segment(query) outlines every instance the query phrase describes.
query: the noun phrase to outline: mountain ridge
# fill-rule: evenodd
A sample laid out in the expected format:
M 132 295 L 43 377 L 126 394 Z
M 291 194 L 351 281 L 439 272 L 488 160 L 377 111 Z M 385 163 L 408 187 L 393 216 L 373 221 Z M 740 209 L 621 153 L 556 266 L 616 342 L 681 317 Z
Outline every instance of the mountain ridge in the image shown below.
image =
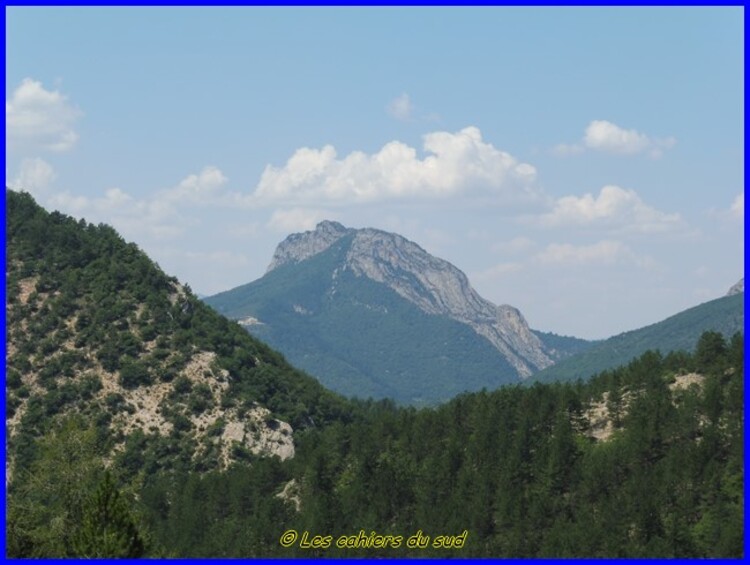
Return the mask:
M 293 363 L 319 378 L 324 384 L 345 395 L 392 397 L 393 390 L 404 392 L 395 398 L 408 403 L 443 401 L 460 392 L 517 383 L 556 360 L 587 346 L 588 342 L 533 331 L 517 308 L 507 305 L 498 306 L 478 295 L 461 269 L 442 259 L 433 256 L 416 243 L 399 235 L 373 228 L 353 229 L 336 222 L 323 221 L 312 231 L 289 235 L 277 247 L 265 276 L 204 300 L 223 314 L 245 323 L 246 329 L 285 354 Z M 416 390 L 429 390 L 426 397 Z
M 545 351 L 543 342 L 531 331 L 526 321 L 518 309 L 508 305 L 496 305 L 480 296 L 473 288 L 465 274 L 449 262 L 431 255 L 416 243 L 396 234 L 373 228 L 354 229 L 345 227 L 338 222 L 325 221 L 318 223 L 315 230 L 289 236 L 278 245 L 267 273 L 289 262 L 301 262 L 325 250 L 332 244 L 347 235 L 355 235 L 342 268 L 350 268 L 357 276 L 365 276 L 377 282 L 385 284 L 427 313 L 443 315 L 470 326 L 479 335 L 485 338 L 505 356 L 522 377 L 527 377 L 537 370 L 553 364 L 553 360 Z
M 739 292 L 706 302 L 670 316 L 659 322 L 640 328 L 621 333 L 599 342 L 583 352 L 569 357 L 539 372 L 532 377 L 531 382 L 549 382 L 557 380 L 565 380 L 586 379 L 595 374 L 626 363 L 649 350 L 658 350 L 664 354 L 677 350 L 692 351 L 704 331 L 716 331 L 728 337 L 735 333 L 744 331 L 744 292 Z

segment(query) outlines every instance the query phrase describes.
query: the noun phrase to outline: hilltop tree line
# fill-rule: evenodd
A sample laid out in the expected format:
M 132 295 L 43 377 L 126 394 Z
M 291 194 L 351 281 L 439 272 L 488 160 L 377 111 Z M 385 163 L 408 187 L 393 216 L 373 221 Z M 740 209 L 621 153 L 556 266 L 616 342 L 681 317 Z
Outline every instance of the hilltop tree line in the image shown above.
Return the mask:
M 114 555 L 201 556 L 357 556 L 432 555 L 544 557 L 740 557 L 743 545 L 743 339 L 737 334 L 728 344 L 720 334 L 706 333 L 694 354 L 649 352 L 624 367 L 601 374 L 589 382 L 515 387 L 464 395 L 436 409 L 403 409 L 387 401 L 355 403 L 356 416 L 350 423 L 335 422 L 297 434 L 297 454 L 292 460 L 252 457 L 221 472 L 159 471 L 149 474 L 115 466 L 104 471 L 93 431 L 79 421 L 67 422 L 42 441 L 41 454 L 11 488 L 8 509 L 8 547 L 11 555 L 97 555 L 93 549 L 110 529 L 119 533 L 110 547 Z M 288 529 L 336 537 L 364 532 L 408 536 L 420 530 L 429 536 L 469 532 L 463 549 L 356 549 L 281 547 L 279 537 Z M 611 413 L 619 415 L 612 438 L 597 442 L 587 435 L 585 411 L 604 392 L 609 392 Z M 669 389 L 675 376 L 693 370 L 706 377 L 702 385 L 680 390 Z M 101 519 L 108 499 L 114 508 L 108 521 Z M 63 472 L 79 480 L 59 480 Z

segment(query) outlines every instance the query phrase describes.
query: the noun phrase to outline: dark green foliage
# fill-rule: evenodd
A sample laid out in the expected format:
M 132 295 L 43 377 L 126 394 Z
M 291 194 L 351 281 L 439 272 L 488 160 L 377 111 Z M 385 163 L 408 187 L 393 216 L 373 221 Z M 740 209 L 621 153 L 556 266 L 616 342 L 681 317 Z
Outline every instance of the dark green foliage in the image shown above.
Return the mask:
M 126 501 L 116 486 L 112 477 L 105 474 L 101 461 L 104 451 L 94 428 L 88 427 L 82 418 L 67 418 L 57 425 L 40 441 L 32 464 L 23 469 L 17 467 L 8 494 L 6 541 L 8 556 L 13 557 L 131 556 L 142 555 L 145 549 L 131 512 L 132 502 Z M 123 541 L 122 534 L 125 530 L 130 543 L 126 545 L 132 552 L 120 552 L 110 543 Z
M 201 383 L 194 388 L 192 393 L 188 402 L 188 406 L 192 413 L 199 414 L 205 411 L 211 407 L 213 403 L 211 391 L 207 384 Z
M 152 380 L 147 367 L 143 362 L 137 361 L 127 361 L 120 367 L 120 384 L 127 389 L 137 388 L 139 386 L 151 384 Z
M 278 459 L 256 459 L 250 467 L 236 466 L 223 473 L 211 472 L 204 475 L 166 474 L 150 478 L 142 492 L 144 505 L 151 510 L 147 522 L 156 540 L 167 540 L 177 556 L 184 555 L 195 557 L 218 557 L 271 555 L 277 552 L 281 528 L 293 516 L 293 510 L 276 495 L 281 484 L 289 478 Z
M 17 370 L 11 369 L 6 372 L 6 380 L 5 378 L 6 387 L 12 389 L 17 389 L 22 385 L 21 374 Z
M 698 341 L 695 350 L 695 364 L 698 370 L 703 371 L 713 371 L 717 369 L 717 363 L 722 361 L 727 349 L 723 334 L 713 331 L 704 333 Z
M 191 391 L 192 387 L 191 381 L 185 377 L 180 377 L 174 381 L 173 389 L 175 394 L 179 396 L 187 395 Z
M 742 404 L 732 397 L 741 393 L 742 375 L 728 362 L 736 352 L 728 345 L 710 348 L 719 355 L 710 364 L 726 368 L 721 373 L 706 377 L 704 393 L 698 388 L 670 391 L 670 363 L 694 364 L 693 356 L 664 357 L 651 351 L 623 367 L 603 374 L 586 383 L 506 387 L 495 392 L 463 395 L 436 409 L 398 409 L 390 402 L 360 402 L 356 419 L 347 425 L 335 423 L 296 435 L 296 457 L 279 467 L 276 483 L 258 484 L 257 497 L 245 499 L 255 505 L 269 505 L 262 513 L 231 504 L 225 497 L 238 477 L 232 473 L 160 478 L 149 487 L 149 521 L 161 542 L 173 541 L 177 556 L 391 556 L 632 557 L 739 557 L 742 553 L 743 511 Z M 420 529 L 431 535 L 469 531 L 467 545 L 460 553 L 430 547 L 417 551 L 385 549 L 281 549 L 276 539 L 289 528 L 337 536 L 360 531 L 410 535 Z M 621 425 L 611 440 L 596 443 L 585 435 L 583 412 L 590 401 L 618 389 Z M 212 540 L 213 516 L 218 516 L 225 537 L 241 523 L 256 536 L 252 551 L 241 536 L 219 547 Z M 281 509 L 271 510 L 280 503 L 274 495 L 295 480 L 302 503 L 298 514 L 290 501 Z M 253 464 L 242 480 L 253 482 L 258 465 L 271 463 L 237 450 L 238 460 L 246 455 Z M 200 505 L 200 515 L 186 516 L 184 508 Z M 274 529 L 267 526 L 267 512 L 277 512 Z M 164 507 L 164 497 L 180 502 L 175 507 Z
M 569 336 L 563 336 L 550 332 L 544 332 L 536 330 L 530 330 L 542 341 L 552 357 L 555 361 L 574 355 L 581 353 L 600 343 L 599 341 L 591 341 Z
M 127 505 L 116 486 L 110 473 L 106 472 L 93 495 L 84 505 L 82 522 L 72 539 L 73 555 L 86 558 L 135 558 L 145 556 L 145 544 Z
M 171 419 L 173 426 L 175 431 L 180 432 L 188 431 L 192 428 L 192 424 L 190 419 L 181 414 L 174 414 Z

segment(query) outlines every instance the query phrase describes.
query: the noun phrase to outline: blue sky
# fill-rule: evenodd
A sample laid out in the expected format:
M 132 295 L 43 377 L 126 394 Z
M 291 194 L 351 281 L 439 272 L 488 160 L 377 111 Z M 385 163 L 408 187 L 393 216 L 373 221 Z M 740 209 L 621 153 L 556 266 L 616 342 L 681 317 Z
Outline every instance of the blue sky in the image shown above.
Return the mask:
M 595 339 L 638 327 L 723 294 L 744 272 L 743 8 L 22 8 L 6 8 L 6 185 L 30 191 L 44 207 L 111 224 L 200 294 L 211 294 L 256 279 L 264 273 L 276 244 L 289 233 L 312 228 L 320 219 L 335 219 L 351 227 L 371 226 L 401 233 L 465 271 L 474 285 L 489 300 L 518 307 L 534 328 Z

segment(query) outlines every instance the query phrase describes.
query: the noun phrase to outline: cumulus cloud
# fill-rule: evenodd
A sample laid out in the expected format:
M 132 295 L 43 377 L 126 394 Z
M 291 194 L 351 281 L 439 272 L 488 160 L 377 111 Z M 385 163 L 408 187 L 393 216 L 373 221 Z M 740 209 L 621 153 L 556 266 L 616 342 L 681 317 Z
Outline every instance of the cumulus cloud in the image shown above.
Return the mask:
M 615 271 L 623 277 L 642 277 L 648 273 L 663 273 L 664 269 L 653 257 L 639 253 L 621 241 L 613 239 L 606 239 L 578 244 L 553 242 L 542 245 L 532 244 L 519 238 L 519 242 L 526 252 L 516 255 L 490 267 L 470 274 L 471 281 L 485 288 L 486 296 L 490 297 L 498 288 L 513 287 L 520 289 L 539 287 L 540 293 L 545 291 L 540 281 L 550 280 L 551 275 L 562 284 L 570 284 L 570 280 L 578 280 L 577 285 L 587 283 L 602 276 L 606 271 Z M 551 295 L 545 305 L 557 299 Z M 611 274 L 605 276 L 611 278 Z
M 633 129 L 627 130 L 621 128 L 615 124 L 604 120 L 595 120 L 590 123 L 585 132 L 584 143 L 588 148 L 614 153 L 630 154 L 640 152 L 648 148 L 650 141 L 646 135 L 640 133 Z
M 578 154 L 583 152 L 587 149 L 621 155 L 632 155 L 646 152 L 653 158 L 660 158 L 664 151 L 673 147 L 677 141 L 674 137 L 662 138 L 653 138 L 634 129 L 626 129 L 606 120 L 592 120 L 586 128 L 582 142 L 575 144 L 560 144 L 553 148 L 553 153 L 562 156 Z
M 59 152 L 71 149 L 79 138 L 74 128 L 75 123 L 82 114 L 78 109 L 71 105 L 66 96 L 57 91 L 46 90 L 40 82 L 27 77 L 14 91 L 10 100 L 6 100 L 6 140 L 9 145 L 36 148 Z
M 471 191 L 485 191 L 498 196 L 514 198 L 533 193 L 532 184 L 536 176 L 535 168 L 518 160 L 483 140 L 480 130 L 475 127 L 468 127 L 456 133 L 434 132 L 423 136 L 424 159 L 418 156 L 416 149 L 397 141 L 389 142 L 372 156 L 358 151 L 339 159 L 335 148 L 329 144 L 320 149 L 303 148 L 296 151 L 283 167 L 267 166 L 253 195 L 257 202 L 282 202 L 296 204 L 324 201 L 332 203 L 359 203 L 409 197 L 443 197 Z
M 414 108 L 409 96 L 407 93 L 403 93 L 391 101 L 386 108 L 388 114 L 397 119 L 403 121 L 407 121 L 411 119 Z
M 274 211 L 266 226 L 280 233 L 287 233 L 312 230 L 321 221 L 325 219 L 332 219 L 332 215 L 328 211 L 317 209 L 309 209 L 296 207 L 291 209 L 281 209 Z
M 48 206 L 74 215 L 86 217 L 89 221 L 98 222 L 109 223 L 129 239 L 141 239 L 144 235 L 160 240 L 173 238 L 182 234 L 194 222 L 183 216 L 173 204 L 164 198 L 156 197 L 144 199 L 136 199 L 119 188 L 106 189 L 102 196 L 90 198 L 73 194 L 68 191 L 60 191 L 50 196 L 47 200 Z
M 208 203 L 215 202 L 223 196 L 220 192 L 220 188 L 227 182 L 227 178 L 220 169 L 214 166 L 207 166 L 202 169 L 200 173 L 196 174 L 191 174 L 182 180 L 178 185 L 163 192 L 161 197 L 171 201 L 190 203 Z
M 567 243 L 553 243 L 532 257 L 532 262 L 543 265 L 555 265 L 567 267 L 577 267 L 587 265 L 625 265 L 634 266 L 642 269 L 659 270 L 657 262 L 652 257 L 639 255 L 622 242 L 614 240 L 603 240 L 592 244 L 584 245 L 575 245 Z
M 21 162 L 18 173 L 15 178 L 7 182 L 7 185 L 14 190 L 23 190 L 37 197 L 41 196 L 56 178 L 57 175 L 52 166 L 41 158 L 34 158 L 32 159 L 25 159 Z
M 77 215 L 85 213 L 90 213 L 92 201 L 86 197 L 72 194 L 68 191 L 62 191 L 52 194 L 46 201 L 50 207 L 73 215 Z
M 51 207 L 76 215 L 81 215 L 92 221 L 103 221 L 112 225 L 127 237 L 137 239 L 146 236 L 159 240 L 172 239 L 185 233 L 187 229 L 200 223 L 199 218 L 185 211 L 190 208 L 212 205 L 223 206 L 233 206 L 240 202 L 239 195 L 221 190 L 227 179 L 220 169 L 208 165 L 199 172 L 187 176 L 174 186 L 157 191 L 144 198 L 135 198 L 119 187 L 108 188 L 100 196 L 86 197 L 73 194 L 68 191 L 57 191 L 46 196 L 45 201 Z M 39 177 L 44 177 L 45 168 L 36 162 L 36 167 L 26 167 Z
M 632 261 L 635 256 L 631 249 L 619 241 L 605 240 L 593 244 L 577 246 L 570 244 L 564 244 L 552 243 L 534 257 L 536 261 L 546 264 L 565 264 L 569 265 L 596 264 L 612 264 L 623 261 Z
M 744 193 L 740 193 L 734 200 L 730 208 L 730 212 L 733 217 L 740 219 L 744 219 Z
M 580 197 L 568 196 L 560 198 L 555 202 L 552 211 L 536 218 L 537 223 L 547 227 L 595 226 L 647 233 L 668 231 L 682 225 L 680 215 L 676 213 L 665 213 L 647 205 L 635 191 L 611 185 L 602 188 L 598 196 L 588 193 Z

